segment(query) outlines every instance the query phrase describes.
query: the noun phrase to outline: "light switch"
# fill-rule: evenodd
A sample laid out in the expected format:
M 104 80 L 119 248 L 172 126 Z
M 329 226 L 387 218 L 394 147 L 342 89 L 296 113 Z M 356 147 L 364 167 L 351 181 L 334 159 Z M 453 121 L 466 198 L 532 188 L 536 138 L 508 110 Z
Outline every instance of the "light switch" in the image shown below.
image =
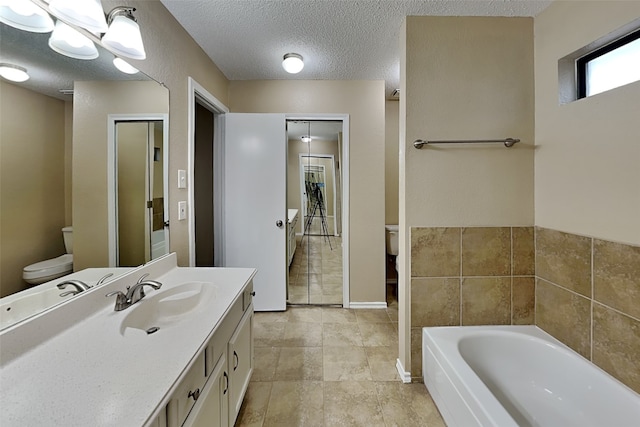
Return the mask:
M 179 189 L 183 189 L 187 188 L 187 183 L 186 170 L 178 170 L 178 187 Z
M 185 220 L 187 216 L 187 202 L 185 201 L 181 201 L 179 202 L 178 203 L 178 220 Z

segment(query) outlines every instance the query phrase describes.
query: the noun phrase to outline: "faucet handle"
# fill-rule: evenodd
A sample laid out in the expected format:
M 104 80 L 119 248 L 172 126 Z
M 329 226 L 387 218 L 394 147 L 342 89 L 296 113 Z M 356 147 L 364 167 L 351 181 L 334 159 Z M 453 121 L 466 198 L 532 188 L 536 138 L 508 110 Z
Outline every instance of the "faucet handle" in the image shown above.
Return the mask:
M 126 296 L 123 292 L 119 291 L 114 291 L 104 295 L 107 297 L 116 296 L 115 308 L 113 309 L 116 311 L 121 311 L 127 308 L 130 304 Z

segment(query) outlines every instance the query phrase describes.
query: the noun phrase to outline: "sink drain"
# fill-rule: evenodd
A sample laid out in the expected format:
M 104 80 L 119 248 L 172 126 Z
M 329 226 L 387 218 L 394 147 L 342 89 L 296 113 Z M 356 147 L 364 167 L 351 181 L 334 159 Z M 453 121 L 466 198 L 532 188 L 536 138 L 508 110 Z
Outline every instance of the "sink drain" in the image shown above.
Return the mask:
M 147 334 L 152 334 L 158 331 L 160 328 L 156 326 L 155 326 L 148 328 L 146 331 Z

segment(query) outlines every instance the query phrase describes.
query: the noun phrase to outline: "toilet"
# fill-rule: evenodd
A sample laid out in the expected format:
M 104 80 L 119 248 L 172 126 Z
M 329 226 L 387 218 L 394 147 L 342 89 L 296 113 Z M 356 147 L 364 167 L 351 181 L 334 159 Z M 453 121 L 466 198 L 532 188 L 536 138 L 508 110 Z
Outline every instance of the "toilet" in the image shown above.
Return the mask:
M 389 225 L 385 225 L 386 239 L 386 250 L 388 255 L 395 257 L 395 267 L 397 272 L 398 266 L 397 268 L 398 242 L 399 226 L 397 225 L 387 224 Z
M 28 283 L 32 285 L 38 285 L 72 273 L 73 267 L 72 227 L 69 226 L 62 229 L 66 253 L 58 257 L 35 263 L 23 268 L 23 279 Z

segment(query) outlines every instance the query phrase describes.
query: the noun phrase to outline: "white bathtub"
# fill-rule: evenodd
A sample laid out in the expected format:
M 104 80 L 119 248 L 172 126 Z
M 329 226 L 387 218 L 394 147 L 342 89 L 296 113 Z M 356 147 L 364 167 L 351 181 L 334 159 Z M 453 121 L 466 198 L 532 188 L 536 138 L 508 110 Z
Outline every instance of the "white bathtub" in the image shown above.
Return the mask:
M 569 427 L 573 426 L 586 427 L 640 427 L 640 396 L 602 370 L 535 326 L 470 326 L 466 327 L 441 327 L 423 328 L 422 361 L 424 382 L 449 427 L 491 426 L 502 427 L 520 426 Z

